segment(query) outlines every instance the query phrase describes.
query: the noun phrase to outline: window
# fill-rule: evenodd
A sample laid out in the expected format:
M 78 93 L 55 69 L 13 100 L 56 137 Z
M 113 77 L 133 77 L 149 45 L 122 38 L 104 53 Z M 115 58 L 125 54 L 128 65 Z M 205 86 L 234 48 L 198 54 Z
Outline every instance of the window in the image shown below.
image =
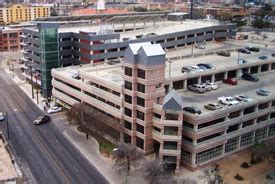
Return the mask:
M 183 150 L 182 149 L 182 153 L 181 157 L 182 161 L 188 164 L 191 164 L 192 162 L 192 154 L 190 152 Z
M 247 146 L 253 144 L 253 132 L 249 133 L 248 133 L 241 136 L 241 145 L 240 146 L 242 147 Z
M 267 135 L 267 128 L 262 128 L 257 130 L 256 129 L 255 136 L 255 141 L 261 141 L 265 139 L 266 139 Z
M 173 150 L 177 150 L 177 142 L 165 141 L 164 140 L 164 144 L 163 149 Z
M 125 133 L 124 134 L 124 142 L 127 143 L 131 143 L 131 136 Z
M 196 164 L 202 163 L 209 160 L 217 157 L 221 155 L 222 155 L 223 146 L 221 145 L 216 147 L 215 147 L 205 151 L 201 152 L 196 155 Z
M 182 134 L 182 139 L 188 142 L 193 143 L 193 139 L 187 136 L 183 135 Z
M 268 108 L 268 103 L 262 103 L 264 104 L 259 104 L 258 106 L 258 110 L 262 110 Z
M 252 107 L 251 107 L 244 109 L 243 115 L 250 114 L 248 113 L 253 113 L 255 108 L 253 105 Z
M 274 112 L 270 114 L 270 118 L 275 118 L 275 112 Z
M 225 120 L 224 116 L 223 118 L 221 118 L 211 121 L 198 125 L 198 129 L 204 128 L 210 126 L 223 122 Z
M 238 138 L 229 139 L 225 145 L 225 153 L 228 153 L 233 151 L 237 149 L 238 147 L 238 142 L 239 138 L 237 137 Z
M 144 113 L 140 111 L 137 110 L 137 118 L 143 120 L 144 120 Z
M 229 118 L 231 119 L 236 118 L 240 116 L 241 111 L 234 111 L 236 112 L 231 112 L 228 117 Z
M 159 119 L 161 119 L 161 115 L 156 113 L 154 113 L 154 117 L 155 117 Z
M 124 74 L 128 76 L 132 76 L 132 68 L 126 67 L 124 69 Z
M 161 129 L 157 127 L 154 126 L 153 129 L 153 131 L 155 131 L 159 133 L 161 132 Z
M 226 132 L 228 133 L 238 130 L 239 124 L 234 125 L 230 126 L 229 126 Z
M 138 77 L 144 79 L 145 79 L 145 70 L 139 69 L 138 70 Z
M 145 93 L 145 85 L 138 83 L 137 86 L 137 91 L 144 93 Z
M 254 121 L 253 119 L 251 120 L 249 120 L 242 123 L 242 128 L 246 128 L 245 127 L 253 125 Z
M 139 132 L 143 134 L 144 134 L 144 126 L 137 124 L 136 125 L 137 132 Z
M 142 149 L 144 149 L 144 140 L 138 137 L 136 139 L 136 146 Z
M 132 130 L 132 124 L 130 122 L 126 121 L 124 121 L 124 127 L 129 130 Z
M 125 89 L 131 90 L 132 92 L 132 83 L 128 81 L 125 81 L 124 86 L 125 84 Z
M 132 97 L 128 95 L 125 94 L 124 97 L 125 102 L 130 103 L 128 104 L 132 104 Z
M 205 136 L 207 137 L 199 138 L 197 141 L 197 143 L 201 143 L 202 142 L 207 141 L 220 136 L 223 135 L 223 132 L 218 132 L 220 133 L 216 133 L 211 135 Z
M 275 134 L 275 124 L 273 126 L 272 124 L 269 128 L 268 135 L 268 137 L 274 136 Z
M 193 129 L 194 127 L 194 125 L 188 122 L 184 121 L 183 120 L 183 125 L 186 127 Z
M 178 127 L 171 127 L 165 126 L 164 129 L 164 135 L 172 135 L 177 136 L 178 134 Z
M 130 109 L 126 108 L 124 108 L 124 114 L 130 117 L 132 117 L 132 111 Z
M 267 120 L 268 119 L 268 115 L 263 115 L 265 116 L 261 116 L 257 118 L 257 123 L 259 123 Z
M 137 97 L 137 104 L 140 106 L 144 107 L 145 105 L 145 100 L 143 98 Z

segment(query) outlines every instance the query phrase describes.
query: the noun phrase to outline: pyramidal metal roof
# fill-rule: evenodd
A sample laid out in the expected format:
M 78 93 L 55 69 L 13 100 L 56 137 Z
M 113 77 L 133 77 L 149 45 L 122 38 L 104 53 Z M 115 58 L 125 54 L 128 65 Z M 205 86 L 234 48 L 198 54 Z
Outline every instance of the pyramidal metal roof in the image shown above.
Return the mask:
M 162 106 L 163 110 L 170 110 L 181 111 L 183 107 L 183 103 L 182 98 L 173 88 L 164 98 L 163 104 Z

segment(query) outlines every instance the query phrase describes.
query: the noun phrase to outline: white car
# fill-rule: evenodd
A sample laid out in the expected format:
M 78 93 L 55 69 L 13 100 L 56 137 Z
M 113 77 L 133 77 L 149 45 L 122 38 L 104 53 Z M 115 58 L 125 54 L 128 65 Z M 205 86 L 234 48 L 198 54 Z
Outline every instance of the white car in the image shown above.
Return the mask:
M 205 89 L 215 90 L 219 88 L 219 86 L 215 83 L 208 82 L 201 84 L 203 85 L 207 88 Z
M 235 98 L 228 96 L 230 97 L 226 97 L 222 96 L 223 97 L 219 97 L 218 100 L 221 104 L 228 105 L 230 106 L 233 105 L 239 104 L 239 100 L 238 102 Z
M 197 71 L 204 71 L 204 70 L 197 66 L 192 66 L 188 68 L 192 71 L 190 72 L 194 71 L 192 72 Z
M 62 108 L 60 107 L 54 106 L 56 107 L 51 108 L 53 109 L 48 109 L 47 113 L 49 114 L 58 112 L 62 111 Z
M 247 102 L 252 101 L 252 98 L 249 97 L 245 95 L 236 95 L 235 98 L 239 101 Z
M 5 118 L 4 114 L 2 113 L 4 112 L 0 112 L 0 121 L 3 121 Z

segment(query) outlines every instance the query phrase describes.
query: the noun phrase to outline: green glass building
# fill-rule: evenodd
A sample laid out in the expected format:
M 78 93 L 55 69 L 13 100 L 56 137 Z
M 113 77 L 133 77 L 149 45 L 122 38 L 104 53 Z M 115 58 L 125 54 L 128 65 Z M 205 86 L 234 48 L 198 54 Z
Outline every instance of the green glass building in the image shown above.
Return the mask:
M 52 88 L 51 82 L 52 78 L 51 73 L 51 69 L 60 67 L 59 58 L 59 47 L 58 28 L 58 24 L 54 23 L 50 23 L 45 24 L 41 23 L 42 24 L 38 24 L 39 32 L 40 55 L 41 62 L 40 66 L 41 74 L 41 86 L 42 94 L 45 98 L 50 97 Z

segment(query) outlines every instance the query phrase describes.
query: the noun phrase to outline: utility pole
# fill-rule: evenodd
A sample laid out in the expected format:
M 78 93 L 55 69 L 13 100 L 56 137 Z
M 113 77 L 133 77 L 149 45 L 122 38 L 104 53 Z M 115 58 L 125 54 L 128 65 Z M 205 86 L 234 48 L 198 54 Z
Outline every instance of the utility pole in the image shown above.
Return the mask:
M 9 127 L 8 116 L 8 112 L 6 112 L 6 116 L 7 130 L 7 137 L 9 140 Z
M 32 99 L 34 99 L 34 95 L 33 82 L 33 70 L 32 72 L 33 67 L 31 63 L 30 67 L 31 69 L 31 85 L 32 89 L 31 87 L 32 91 Z
M 39 104 L 38 93 L 38 87 L 37 76 L 38 78 L 37 72 L 35 76 L 36 82 L 36 92 L 37 100 L 37 104 Z
M 14 65 L 16 61 L 17 60 L 12 60 L 12 65 L 13 77 L 14 79 L 14 75 L 15 71 L 13 70 L 15 70 Z

